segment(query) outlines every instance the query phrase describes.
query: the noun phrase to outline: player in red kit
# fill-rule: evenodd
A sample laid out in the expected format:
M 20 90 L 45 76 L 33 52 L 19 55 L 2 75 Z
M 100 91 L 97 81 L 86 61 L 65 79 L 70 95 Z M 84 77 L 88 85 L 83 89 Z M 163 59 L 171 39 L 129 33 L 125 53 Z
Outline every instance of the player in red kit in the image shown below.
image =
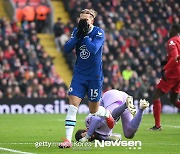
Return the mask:
M 149 129 L 152 130 L 161 130 L 160 118 L 161 110 L 161 104 L 160 97 L 170 91 L 170 99 L 173 104 L 180 109 L 180 101 L 178 97 L 178 96 L 180 92 L 180 24 L 173 24 L 170 29 L 169 34 L 170 39 L 168 40 L 167 45 L 167 62 L 163 68 L 162 73 L 162 77 L 159 83 L 158 85 L 157 83 L 156 89 L 152 97 L 153 101 L 153 112 L 155 120 L 155 126 Z

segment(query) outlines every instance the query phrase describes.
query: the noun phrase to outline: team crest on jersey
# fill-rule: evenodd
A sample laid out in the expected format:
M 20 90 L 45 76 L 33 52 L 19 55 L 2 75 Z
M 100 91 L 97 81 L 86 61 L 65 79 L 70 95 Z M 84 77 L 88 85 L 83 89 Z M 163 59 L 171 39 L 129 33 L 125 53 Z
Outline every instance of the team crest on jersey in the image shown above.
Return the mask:
M 97 32 L 96 36 L 100 37 L 104 36 L 101 34 L 103 33 L 98 31 L 98 34 Z
M 73 90 L 73 88 L 71 86 L 69 89 L 69 92 L 72 92 Z
M 170 41 L 169 46 L 171 46 L 175 45 L 174 41 L 172 41 L 174 40 Z
M 83 59 L 88 59 L 90 55 L 90 52 L 87 50 L 86 45 L 83 45 L 79 48 L 80 52 L 80 57 Z

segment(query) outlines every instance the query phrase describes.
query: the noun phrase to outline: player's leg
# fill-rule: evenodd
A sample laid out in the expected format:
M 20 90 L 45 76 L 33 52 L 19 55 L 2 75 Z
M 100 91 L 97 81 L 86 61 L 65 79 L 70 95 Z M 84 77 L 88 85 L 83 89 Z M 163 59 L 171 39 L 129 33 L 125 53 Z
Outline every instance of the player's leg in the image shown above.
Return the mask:
M 130 139 L 133 138 L 140 125 L 142 118 L 143 114 L 143 110 L 147 108 L 149 106 L 149 102 L 145 100 L 140 100 L 140 108 L 137 113 L 134 117 L 133 119 L 133 116 L 127 109 L 121 116 L 122 123 L 124 135 L 125 137 Z
M 160 118 L 161 110 L 161 106 L 160 97 L 165 94 L 169 92 L 172 89 L 177 90 L 178 86 L 177 88 L 178 83 L 177 80 L 173 79 L 168 79 L 168 77 L 166 81 L 162 79 L 161 79 L 159 84 L 156 87 L 156 89 L 153 95 L 153 112 L 155 120 L 155 127 L 154 125 L 151 129 L 150 127 L 150 130 L 161 130 Z
M 69 105 L 70 103 L 68 110 L 65 121 L 66 135 L 66 140 L 64 142 L 60 143 L 59 147 L 62 148 L 67 148 L 71 147 L 71 142 L 74 129 L 74 128 L 76 124 L 76 116 L 78 108 L 79 105 L 82 99 L 83 97 L 84 99 L 85 92 L 85 88 L 84 84 L 76 81 L 72 80 L 71 85 L 69 89 Z
M 180 105 L 179 94 L 178 93 L 170 92 L 170 99 L 173 105 L 177 107 L 179 109 L 180 109 Z
M 89 105 L 89 110 L 91 114 L 96 113 L 98 110 L 100 102 L 91 102 L 90 100 Z
M 127 138 L 132 138 L 134 135 L 134 130 L 132 130 L 131 126 L 130 128 L 130 123 L 133 118 L 133 115 L 127 110 L 126 109 L 122 115 L 121 114 L 121 119 L 123 130 L 124 136 Z
M 161 130 L 160 118 L 161 110 L 161 104 L 160 97 L 164 94 L 165 94 L 164 92 L 159 89 L 155 89 L 155 93 L 154 91 L 152 98 L 153 102 L 152 100 L 153 104 L 153 113 L 155 121 L 155 125 L 151 128 L 149 129 L 152 130 Z
M 115 121 L 118 121 L 120 117 L 125 110 L 126 109 L 127 109 L 126 103 L 124 103 L 120 105 L 113 109 L 115 110 L 112 111 L 112 115 Z M 115 103 L 111 105 L 111 107 L 116 106 L 117 103 Z
M 99 102 L 101 101 L 99 101 L 101 97 L 102 89 L 103 80 L 91 80 L 88 84 L 88 97 L 90 101 L 89 102 L 89 109 L 91 114 L 97 116 L 102 116 L 106 117 L 106 120 L 109 128 L 113 128 L 114 126 L 114 120 L 111 115 L 110 112 L 103 107 L 98 105 L 101 103 Z
M 120 105 L 115 108 L 114 109 L 112 112 L 113 119 L 114 118 L 117 122 L 117 118 L 118 120 L 119 118 L 125 110 L 127 107 L 129 111 L 133 116 L 136 114 L 136 109 L 133 103 L 133 97 L 132 96 L 128 96 L 126 99 L 126 103 L 122 103 L 121 100 L 119 103 L 119 101 L 115 103 L 114 103 L 109 107 L 113 106 L 112 107 L 117 105 L 118 104 L 122 104 Z
M 180 102 L 179 98 L 180 92 L 180 82 L 178 78 L 177 81 L 177 82 L 174 87 L 173 87 L 171 92 L 170 93 L 170 98 L 173 105 L 174 103 L 174 107 L 175 105 L 179 110 L 180 108 Z
M 101 96 L 102 90 L 102 85 L 103 81 L 101 80 L 91 80 L 90 82 L 89 80 L 88 87 L 88 91 L 89 107 L 90 113 L 93 114 L 97 112 L 99 107 L 100 102 L 99 101 Z
M 66 139 L 68 139 L 71 143 L 74 128 L 76 124 L 76 116 L 78 108 L 78 107 L 82 99 L 76 96 L 70 95 L 69 96 L 69 105 L 70 103 L 66 117 L 65 123 L 66 133 Z

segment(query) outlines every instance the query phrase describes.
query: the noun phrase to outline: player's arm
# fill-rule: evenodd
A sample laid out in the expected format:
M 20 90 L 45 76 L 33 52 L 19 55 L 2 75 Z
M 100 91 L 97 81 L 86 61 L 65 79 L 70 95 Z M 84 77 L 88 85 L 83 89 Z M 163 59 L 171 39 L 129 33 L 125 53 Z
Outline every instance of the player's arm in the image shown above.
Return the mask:
M 97 52 L 100 48 L 104 42 L 105 36 L 104 31 L 101 29 L 99 29 L 96 34 L 95 37 L 95 39 L 94 37 L 92 41 L 89 37 L 89 36 L 84 37 L 85 42 L 86 46 L 86 47 L 90 53 L 94 54 L 98 53 Z
M 64 47 L 64 51 L 67 53 L 71 52 L 75 47 L 77 42 L 78 42 L 78 39 L 75 35 L 77 31 L 76 28 L 71 35 L 71 36 L 70 40 L 67 41 Z
M 174 45 L 169 44 L 170 57 L 171 57 L 167 63 L 164 67 L 164 68 L 162 69 L 167 70 L 173 66 L 175 65 L 173 64 L 179 63 L 180 59 L 180 55 L 178 53 L 178 49 L 175 43 L 174 44 Z
M 81 139 L 80 138 L 80 142 L 85 142 L 89 140 L 94 133 L 96 129 L 100 127 L 101 121 L 104 119 L 102 117 L 94 116 L 92 116 L 91 119 L 90 123 L 86 136 Z
M 101 121 L 103 121 L 103 118 L 101 117 L 96 116 L 92 116 L 90 125 L 87 133 L 89 135 L 87 136 L 92 136 L 97 128 L 101 127 L 100 126 Z

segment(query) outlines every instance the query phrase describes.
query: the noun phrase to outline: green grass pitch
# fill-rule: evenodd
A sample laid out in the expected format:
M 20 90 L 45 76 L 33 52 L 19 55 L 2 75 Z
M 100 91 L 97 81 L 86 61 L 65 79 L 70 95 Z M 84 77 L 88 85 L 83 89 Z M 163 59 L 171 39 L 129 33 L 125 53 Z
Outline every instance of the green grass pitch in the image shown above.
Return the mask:
M 0 115 L 0 153 L 23 153 L 27 152 L 32 153 L 89 153 L 104 153 L 123 153 L 133 153 L 131 154 L 140 153 L 154 153 L 171 154 L 180 153 L 180 114 L 162 115 L 162 121 L 163 131 L 154 132 L 147 129 L 152 126 L 153 122 L 153 115 L 144 115 L 141 125 L 138 131 L 132 141 L 141 141 L 142 143 L 141 149 L 135 149 L 127 147 L 118 146 L 114 147 L 113 146 L 101 148 L 102 147 L 95 148 L 93 143 L 91 147 L 76 147 L 69 149 L 60 149 L 54 144 L 60 142 L 62 137 L 65 137 L 65 132 L 64 123 L 65 115 L 51 115 L 45 114 L 47 115 Z M 76 123 L 75 131 L 80 128 L 85 128 L 84 120 L 86 115 L 78 115 L 77 118 L 77 125 Z M 122 137 L 122 140 L 128 140 L 123 136 L 121 122 L 119 122 L 115 127 L 114 132 L 121 133 Z M 53 144 L 49 148 L 46 146 L 36 148 L 35 145 L 36 142 L 44 142 L 49 142 Z

